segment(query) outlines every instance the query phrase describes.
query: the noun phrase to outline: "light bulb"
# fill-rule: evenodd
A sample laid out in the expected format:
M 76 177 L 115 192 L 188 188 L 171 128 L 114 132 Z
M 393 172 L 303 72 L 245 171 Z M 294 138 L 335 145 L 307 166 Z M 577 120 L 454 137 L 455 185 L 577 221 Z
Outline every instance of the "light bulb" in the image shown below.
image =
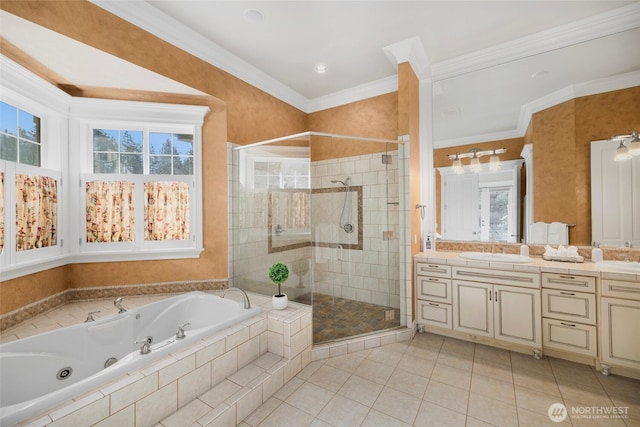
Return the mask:
M 625 146 L 623 141 L 621 141 L 619 146 L 616 151 L 616 154 L 614 158 L 614 161 L 622 161 L 630 159 L 633 156 L 629 153 L 629 149 Z
M 474 157 L 471 159 L 469 168 L 472 172 L 477 173 L 481 171 L 482 171 L 482 166 L 480 163 L 479 159 L 475 153 L 474 152 Z
M 453 161 L 452 168 L 453 170 L 456 174 L 460 174 L 464 173 L 464 169 L 462 165 L 461 161 L 457 154 L 456 153 L 456 157 Z
M 494 153 L 490 158 L 489 165 L 489 170 L 494 172 L 499 170 L 501 167 L 501 162 L 498 155 Z

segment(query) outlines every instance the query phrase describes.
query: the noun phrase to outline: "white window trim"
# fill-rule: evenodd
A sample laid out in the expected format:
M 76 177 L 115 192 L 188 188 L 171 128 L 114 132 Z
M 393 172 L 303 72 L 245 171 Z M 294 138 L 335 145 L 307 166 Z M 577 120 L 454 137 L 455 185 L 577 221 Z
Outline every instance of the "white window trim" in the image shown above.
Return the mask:
M 98 99 L 85 99 L 73 98 L 71 102 L 69 127 L 70 131 L 70 178 L 72 182 L 78 182 L 80 194 L 76 199 L 77 205 L 70 216 L 75 214 L 80 227 L 75 227 L 69 232 L 71 242 L 68 249 L 76 263 L 121 261 L 163 259 L 198 258 L 203 250 L 202 189 L 202 136 L 201 127 L 209 107 Z M 123 177 L 140 183 L 154 179 L 175 181 L 189 179 L 193 197 L 190 202 L 194 204 L 191 217 L 190 231 L 192 238 L 188 241 L 140 242 L 139 224 L 136 228 L 137 243 L 107 243 L 87 244 L 84 217 L 80 217 L 85 205 L 84 183 L 95 178 L 101 179 L 118 180 Z M 161 132 L 188 133 L 194 135 L 194 176 L 93 174 L 93 132 L 95 128 L 110 129 L 142 130 L 146 132 Z
M 73 263 L 197 258 L 203 250 L 202 187 L 202 124 L 209 107 L 94 99 L 74 98 L 4 56 L 0 55 L 0 68 L 2 72 L 0 83 L 0 100 L 41 118 L 41 166 L 43 174 L 58 173 L 60 178 L 58 241 L 57 249 L 46 248 L 35 250 L 42 256 L 16 257 L 15 248 L 6 250 L 13 240 L 8 238 L 10 231 L 8 225 L 16 220 L 8 215 L 15 210 L 5 208 L 6 233 L 5 238 L 5 249 L 0 256 L 0 275 L 2 281 L 16 278 Z M 84 223 L 80 193 L 75 183 L 80 183 L 81 173 L 85 173 L 86 163 L 80 151 L 85 154 L 87 141 L 81 130 L 81 124 L 87 121 L 136 124 L 138 126 L 151 125 L 156 129 L 174 129 L 188 128 L 194 135 L 194 169 L 195 215 L 191 219 L 194 223 L 191 233 L 196 235 L 192 247 L 167 249 L 145 248 L 133 251 L 114 250 L 90 253 L 80 253 L 78 223 Z M 15 185 L 5 179 L 5 188 L 9 189 Z M 5 170 L 15 168 L 11 161 L 12 166 L 2 165 Z

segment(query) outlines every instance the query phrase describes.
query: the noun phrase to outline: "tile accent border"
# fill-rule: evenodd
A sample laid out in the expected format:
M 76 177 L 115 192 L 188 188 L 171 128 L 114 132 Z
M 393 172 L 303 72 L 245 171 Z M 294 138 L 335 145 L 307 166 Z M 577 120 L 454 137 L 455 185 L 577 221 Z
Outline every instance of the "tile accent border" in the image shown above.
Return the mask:
M 228 288 L 228 279 L 213 279 L 211 280 L 170 282 L 136 285 L 69 289 L 0 316 L 0 333 L 29 319 L 57 308 L 71 302 L 122 296 L 133 296 L 181 293 L 195 291 L 209 291 L 222 290 Z

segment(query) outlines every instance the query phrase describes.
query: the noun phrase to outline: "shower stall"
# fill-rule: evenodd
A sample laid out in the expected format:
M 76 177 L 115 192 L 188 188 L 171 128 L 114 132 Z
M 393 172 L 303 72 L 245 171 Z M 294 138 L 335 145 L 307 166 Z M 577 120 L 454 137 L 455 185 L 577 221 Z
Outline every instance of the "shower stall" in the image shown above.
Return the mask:
M 268 267 L 277 262 L 286 264 L 290 271 L 289 279 L 282 285 L 282 292 L 288 295 L 289 300 L 312 305 L 314 344 L 361 335 L 406 325 L 406 289 L 400 284 L 401 246 L 401 203 L 403 199 L 406 165 L 404 146 L 396 141 L 312 132 L 299 134 L 243 146 L 230 146 L 230 196 L 231 286 L 270 296 L 278 291 L 268 277 Z

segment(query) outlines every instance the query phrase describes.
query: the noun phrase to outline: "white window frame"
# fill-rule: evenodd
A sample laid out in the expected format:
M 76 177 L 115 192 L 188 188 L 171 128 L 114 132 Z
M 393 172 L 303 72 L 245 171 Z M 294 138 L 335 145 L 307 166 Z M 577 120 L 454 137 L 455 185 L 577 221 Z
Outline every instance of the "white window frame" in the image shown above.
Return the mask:
M 70 151 L 71 166 L 70 171 L 71 179 L 79 183 L 79 195 L 76 209 L 79 227 L 74 226 L 70 251 L 75 252 L 74 262 L 95 262 L 97 257 L 100 262 L 163 259 L 198 258 L 203 250 L 202 199 L 202 124 L 209 107 L 95 99 L 83 99 L 73 98 L 70 110 L 70 145 L 76 149 Z M 148 132 L 157 132 L 194 134 L 194 175 L 93 174 L 93 129 L 140 130 L 144 132 L 144 153 L 148 155 Z M 136 183 L 135 197 L 136 219 L 135 242 L 114 242 L 86 243 L 86 227 L 83 213 L 86 206 L 85 182 L 94 180 L 131 181 Z M 145 181 L 173 181 L 188 182 L 190 187 L 190 239 L 178 241 L 144 241 L 143 205 L 143 186 Z
M 31 72 L 5 57 L 0 55 L 0 68 L 2 72 L 0 83 L 0 100 L 17 108 L 39 117 L 41 121 L 41 138 L 40 167 L 7 161 L 0 161 L 0 167 L 5 173 L 5 240 L 4 249 L 0 255 L 0 276 L 6 280 L 34 273 L 66 264 L 65 255 L 65 233 L 68 224 L 67 215 L 67 196 L 63 184 L 66 180 L 68 141 L 68 105 L 72 97 L 36 76 Z M 57 242 L 56 246 L 17 252 L 15 248 L 16 244 L 15 225 L 15 174 L 29 174 L 55 177 L 58 182 L 58 207 Z

